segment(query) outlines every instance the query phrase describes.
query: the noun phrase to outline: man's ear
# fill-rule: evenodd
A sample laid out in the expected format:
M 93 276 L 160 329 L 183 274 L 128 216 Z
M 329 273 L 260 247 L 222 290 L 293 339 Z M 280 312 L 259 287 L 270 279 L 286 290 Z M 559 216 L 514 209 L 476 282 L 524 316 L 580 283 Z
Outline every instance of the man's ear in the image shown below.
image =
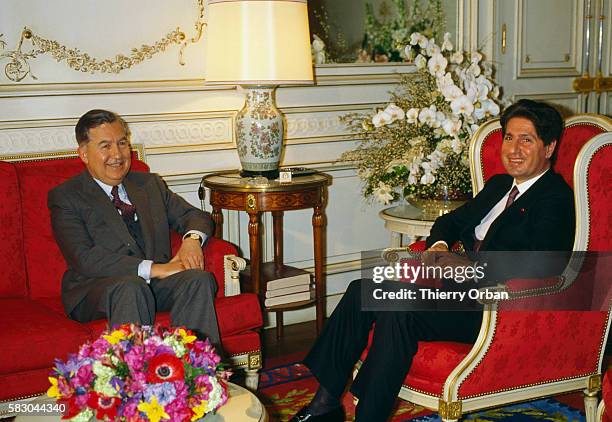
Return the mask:
M 83 162 L 83 163 L 88 164 L 87 149 L 87 143 L 84 143 L 80 145 L 79 146 L 77 150 L 77 151 L 80 158 Z
M 556 140 L 553 140 L 550 144 L 546 146 L 546 158 L 549 159 L 551 158 L 555 150 L 557 142 Z

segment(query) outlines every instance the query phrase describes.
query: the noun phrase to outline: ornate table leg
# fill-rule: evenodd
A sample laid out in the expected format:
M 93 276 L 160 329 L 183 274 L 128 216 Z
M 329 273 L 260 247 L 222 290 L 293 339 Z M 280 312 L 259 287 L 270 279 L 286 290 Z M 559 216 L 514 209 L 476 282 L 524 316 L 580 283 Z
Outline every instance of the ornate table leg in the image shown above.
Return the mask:
M 260 281 L 261 283 L 261 261 L 260 238 L 260 213 L 248 211 L 249 218 L 248 231 L 249 235 L 250 255 L 251 274 L 254 292 L 259 295 L 261 291 Z
M 219 239 L 222 239 L 223 225 L 223 216 L 221 211 L 221 207 L 213 205 L 212 213 L 211 215 L 212 219 L 215 224 L 215 231 L 214 236 Z
M 274 250 L 274 259 L 276 272 L 279 272 L 283 264 L 283 211 L 272 211 L 273 221 L 273 228 Z M 278 311 L 275 313 L 276 317 L 276 339 L 279 340 L 283 337 L 283 311 Z
M 276 271 L 280 271 L 283 264 L 283 211 L 272 211 L 273 221 L 273 228 L 274 250 L 274 259 Z
M 316 299 L 316 308 L 317 334 L 319 334 L 323 327 L 325 311 L 325 285 L 323 277 L 323 259 L 324 253 L 323 246 L 323 232 L 326 222 L 326 218 L 323 212 L 323 204 L 319 204 L 314 207 L 314 211 L 312 219 L 314 244 L 315 279 Z

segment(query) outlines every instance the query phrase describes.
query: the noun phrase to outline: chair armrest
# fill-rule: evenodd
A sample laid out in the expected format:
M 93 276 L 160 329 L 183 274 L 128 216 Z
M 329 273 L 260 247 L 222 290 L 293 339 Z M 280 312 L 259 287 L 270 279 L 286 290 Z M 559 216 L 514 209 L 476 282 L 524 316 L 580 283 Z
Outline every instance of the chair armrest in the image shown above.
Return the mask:
M 238 257 L 238 253 L 236 247 L 232 244 L 224 240 L 213 237 L 209 237 L 205 243 L 203 249 L 205 270 L 213 273 L 218 286 L 217 297 L 240 294 L 240 287 L 236 288 L 235 284 L 232 280 L 238 277 L 238 272 L 245 268 L 240 262 L 243 259 Z M 182 242 L 182 237 L 172 230 L 171 234 L 172 254 L 174 256 L 178 250 Z M 234 270 L 232 261 L 236 262 Z M 226 271 L 227 268 L 233 268 L 229 271 Z M 228 263 L 226 263 L 226 255 L 228 258 Z M 229 286 L 225 285 L 229 280 Z
M 246 260 L 234 255 L 224 255 L 224 270 L 225 292 L 225 297 L 237 295 L 241 293 L 240 284 L 239 273 L 246 268 Z

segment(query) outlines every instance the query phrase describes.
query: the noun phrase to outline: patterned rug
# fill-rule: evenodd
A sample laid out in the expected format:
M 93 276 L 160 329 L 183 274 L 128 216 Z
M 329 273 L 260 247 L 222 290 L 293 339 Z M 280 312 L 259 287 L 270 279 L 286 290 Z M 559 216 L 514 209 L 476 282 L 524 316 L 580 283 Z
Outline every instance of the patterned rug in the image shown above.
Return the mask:
M 317 388 L 318 384 L 316 380 L 305 366 L 300 363 L 291 363 L 269 368 L 261 372 L 258 396 L 267 408 L 271 422 L 285 422 L 301 408 L 310 402 Z M 563 421 L 572 422 L 585 421 L 582 398 L 581 393 L 577 393 L 506 406 L 466 415 L 462 420 L 479 422 L 510 421 L 524 422 L 533 421 Z M 398 405 L 390 422 L 436 422 L 441 421 L 439 416 L 424 408 L 399 399 Z M 349 392 L 343 396 L 343 402 L 347 415 L 347 420 L 354 421 L 354 410 L 353 397 Z

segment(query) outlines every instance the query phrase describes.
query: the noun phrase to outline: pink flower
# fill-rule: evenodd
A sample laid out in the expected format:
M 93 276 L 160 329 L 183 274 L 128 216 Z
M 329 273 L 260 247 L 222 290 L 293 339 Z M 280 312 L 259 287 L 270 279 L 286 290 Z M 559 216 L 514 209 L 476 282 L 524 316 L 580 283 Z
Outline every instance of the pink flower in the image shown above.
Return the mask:
M 92 369 L 92 365 L 84 365 L 78 369 L 77 373 L 72 381 L 75 387 L 88 387 L 93 382 L 94 378 L 93 370 Z
M 144 351 L 142 346 L 134 346 L 129 352 L 124 355 L 124 358 L 127 364 L 131 371 L 141 371 L 144 367 Z

